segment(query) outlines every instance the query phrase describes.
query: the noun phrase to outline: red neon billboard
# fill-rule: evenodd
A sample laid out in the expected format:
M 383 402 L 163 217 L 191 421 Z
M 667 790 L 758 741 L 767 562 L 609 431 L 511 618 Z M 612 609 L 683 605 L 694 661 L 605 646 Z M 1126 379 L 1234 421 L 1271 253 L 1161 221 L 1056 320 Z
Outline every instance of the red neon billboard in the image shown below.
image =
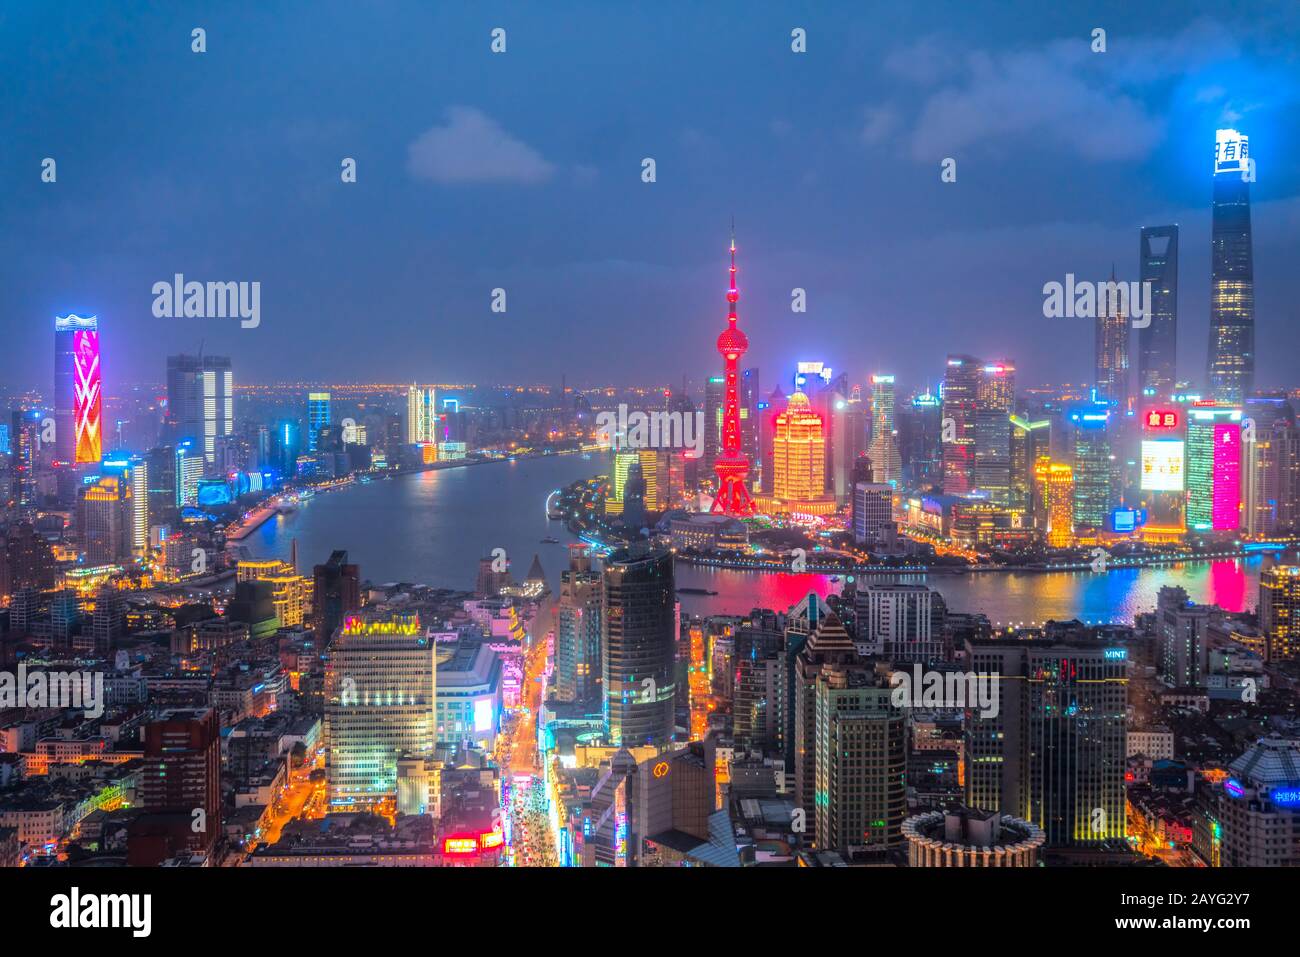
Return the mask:
M 1179 424 L 1179 413 L 1175 410 L 1153 409 L 1145 413 L 1145 425 L 1148 430 L 1168 430 L 1177 428 Z
M 77 329 L 74 333 L 73 345 L 74 383 L 75 463 L 98 463 L 102 457 L 101 427 L 102 421 L 102 389 L 98 332 L 94 330 Z

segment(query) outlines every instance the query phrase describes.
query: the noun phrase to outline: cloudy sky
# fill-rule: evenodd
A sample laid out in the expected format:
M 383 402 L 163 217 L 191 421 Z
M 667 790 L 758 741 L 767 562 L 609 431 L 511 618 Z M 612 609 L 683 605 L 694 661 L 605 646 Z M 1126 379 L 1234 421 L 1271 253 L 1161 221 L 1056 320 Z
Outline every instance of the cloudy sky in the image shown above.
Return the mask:
M 668 382 L 713 371 L 712 341 L 723 326 L 728 226 L 734 215 L 740 254 L 741 318 L 766 383 L 786 379 L 799 359 L 822 359 L 861 382 L 870 371 L 895 371 L 904 387 L 935 380 L 949 350 L 1016 360 L 1023 385 L 1090 378 L 1093 334 L 1088 321 L 1042 317 L 1044 282 L 1136 274 L 1140 225 L 1181 224 L 1179 375 L 1200 381 L 1208 336 L 1209 210 L 1214 128 L 1231 123 L 1250 135 L 1259 175 L 1253 192 L 1259 386 L 1298 385 L 1300 298 L 1300 7 L 1293 3 L 847 3 L 684 2 L 366 3 L 315 1 L 271 4 L 9 4 L 0 13 L 0 67 L 7 83 L 0 120 L 0 383 L 43 386 L 52 374 L 51 317 L 70 310 L 100 315 L 107 386 L 161 379 L 167 353 L 199 348 L 232 356 L 239 381 L 295 380 L 541 382 Z M 261 282 L 261 325 L 250 330 L 227 318 L 155 318 L 151 287 L 179 272 L 188 280 Z M 793 288 L 807 290 L 807 312 L 790 311 Z M 957 182 L 940 181 L 943 159 L 956 159 Z M 57 181 L 41 182 L 43 158 L 56 159 Z M 206 30 L 206 53 L 191 52 L 193 28 Z M 356 160 L 357 182 L 341 182 L 343 159 Z M 791 51 L 793 29 L 806 30 L 806 53 Z M 1106 30 L 1106 52 L 1091 52 L 1093 29 Z M 491 52 L 493 28 L 505 29 L 505 53 Z M 506 290 L 506 312 L 491 311 L 494 288 Z M 656 182 L 642 182 L 643 159 L 655 160 Z

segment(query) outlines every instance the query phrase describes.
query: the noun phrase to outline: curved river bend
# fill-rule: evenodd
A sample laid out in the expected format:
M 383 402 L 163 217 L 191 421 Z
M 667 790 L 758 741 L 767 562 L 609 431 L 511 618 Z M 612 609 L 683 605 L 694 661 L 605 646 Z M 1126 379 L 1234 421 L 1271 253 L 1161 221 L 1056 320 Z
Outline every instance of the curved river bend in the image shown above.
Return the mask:
M 375 582 L 408 581 L 468 590 L 474 586 L 479 558 L 505 547 L 516 579 L 523 579 L 536 553 L 555 591 L 566 559 L 564 544 L 573 540 L 560 523 L 546 520 L 545 501 L 550 491 L 607 469 L 603 458 L 561 455 L 411 474 L 316 495 L 293 514 L 276 516 L 241 542 L 253 556 L 290 558 L 292 540 L 297 539 L 299 566 L 305 572 L 335 549 L 346 549 L 365 579 Z M 945 574 L 903 576 L 899 580 L 927 584 L 941 592 L 950 610 L 986 614 L 995 625 L 1077 617 L 1088 622 L 1130 622 L 1136 613 L 1152 610 L 1161 585 L 1182 585 L 1194 601 L 1216 604 L 1233 612 L 1256 607 L 1261 557 L 1243 559 L 1113 571 L 1101 575 L 1088 572 Z M 774 574 L 688 566 L 678 563 L 677 585 L 717 591 L 717 596 L 680 594 L 683 611 L 694 614 L 745 613 L 755 606 L 784 609 L 811 591 L 826 595 L 844 586 L 824 575 Z M 540 543 L 545 537 L 560 539 L 562 545 Z

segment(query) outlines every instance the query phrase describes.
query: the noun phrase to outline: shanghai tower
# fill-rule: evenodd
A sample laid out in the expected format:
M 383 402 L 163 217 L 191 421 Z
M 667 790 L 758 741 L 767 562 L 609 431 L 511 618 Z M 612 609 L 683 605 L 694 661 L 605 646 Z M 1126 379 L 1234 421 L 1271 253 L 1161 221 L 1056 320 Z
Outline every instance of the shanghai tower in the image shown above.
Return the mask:
M 1212 275 L 1210 333 L 1208 356 L 1208 384 L 1211 397 L 1221 403 L 1239 405 L 1245 402 L 1253 392 L 1255 367 L 1253 265 L 1249 195 L 1249 185 L 1254 176 L 1254 168 L 1249 157 L 1247 136 L 1230 129 L 1217 130 L 1212 215 Z

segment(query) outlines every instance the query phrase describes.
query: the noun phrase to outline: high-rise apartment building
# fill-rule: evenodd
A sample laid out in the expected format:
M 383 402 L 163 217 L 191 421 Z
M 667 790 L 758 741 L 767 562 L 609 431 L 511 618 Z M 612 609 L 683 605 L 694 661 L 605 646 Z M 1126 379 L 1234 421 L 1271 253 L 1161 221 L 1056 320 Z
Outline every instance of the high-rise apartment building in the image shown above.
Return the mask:
M 558 700 L 583 703 L 589 707 L 599 707 L 601 700 L 601 684 L 602 676 L 601 653 L 603 590 L 601 573 L 593 569 L 589 548 L 584 545 L 572 545 L 569 554 L 569 568 L 561 572 L 561 582 L 555 645 L 555 695 Z
M 882 854 L 903 844 L 902 825 L 906 815 L 906 724 L 903 710 L 891 704 L 891 688 L 866 665 L 828 666 L 816 675 L 814 685 L 814 722 L 815 837 L 817 849 L 833 849 L 852 859 L 864 854 Z
M 177 831 L 190 851 L 202 851 L 210 847 L 222 831 L 220 719 L 215 708 L 164 710 L 145 726 L 142 733 L 144 754 L 138 793 L 142 807 L 150 815 L 172 814 L 179 818 Z
M 792 735 L 795 806 L 803 809 L 808 819 L 815 821 L 819 799 L 817 791 L 817 680 L 822 671 L 854 665 L 859 659 L 857 649 L 840 619 L 835 614 L 819 615 L 811 632 L 802 644 L 787 640 L 787 651 L 794 653 L 790 699 L 793 719 Z M 810 596 L 809 611 L 817 607 Z
M 1204 687 L 1208 672 L 1209 650 L 1208 630 L 1211 619 L 1211 606 L 1192 604 L 1184 588 L 1173 586 L 1162 586 L 1157 597 L 1156 622 L 1159 673 L 1162 681 L 1169 687 Z
M 1300 565 L 1288 562 L 1268 564 L 1261 572 L 1258 609 L 1260 627 L 1265 637 L 1266 658 L 1269 663 L 1300 659 Z

